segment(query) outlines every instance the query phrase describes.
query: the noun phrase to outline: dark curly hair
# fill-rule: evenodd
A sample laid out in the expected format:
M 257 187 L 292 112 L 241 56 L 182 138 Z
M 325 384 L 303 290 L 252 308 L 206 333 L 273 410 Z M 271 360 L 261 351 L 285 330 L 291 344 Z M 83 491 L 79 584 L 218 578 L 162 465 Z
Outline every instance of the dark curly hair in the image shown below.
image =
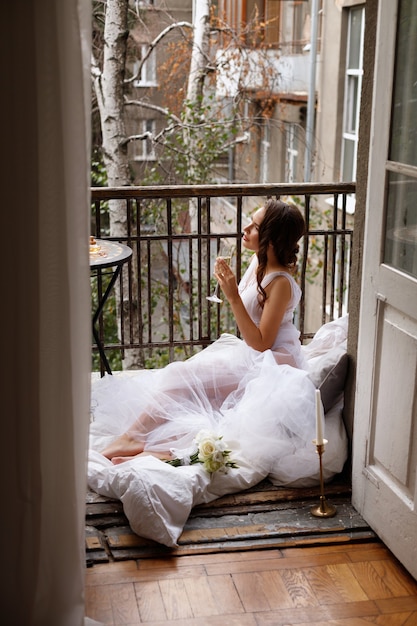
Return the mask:
M 264 206 L 265 210 L 264 215 L 259 227 L 259 248 L 257 254 L 259 263 L 257 270 L 257 276 L 258 290 L 261 295 L 261 305 L 266 301 L 266 293 L 261 284 L 264 277 L 267 263 L 267 251 L 270 244 L 272 244 L 278 263 L 287 268 L 292 272 L 295 268 L 297 261 L 297 255 L 299 251 L 298 241 L 306 233 L 306 227 L 304 217 L 298 208 L 294 205 L 286 203 L 280 200 L 272 199 L 268 199 Z

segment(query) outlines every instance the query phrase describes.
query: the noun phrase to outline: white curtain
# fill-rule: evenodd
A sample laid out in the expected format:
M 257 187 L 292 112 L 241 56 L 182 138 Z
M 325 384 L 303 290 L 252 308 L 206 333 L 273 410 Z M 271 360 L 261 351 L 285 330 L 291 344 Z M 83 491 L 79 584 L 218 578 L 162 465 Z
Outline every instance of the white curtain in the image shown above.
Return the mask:
M 2 585 L 1 614 L 5 624 L 20 626 L 81 626 L 84 622 L 84 581 L 85 563 L 84 544 L 87 441 L 88 437 L 91 347 L 90 285 L 88 268 L 90 99 L 89 76 L 90 25 L 90 0 L 9 0 L 2 4 L 0 48 L 3 87 L 0 108 L 3 129 L 2 214 L 3 359 L 1 400 L 4 441 L 1 457 L 3 482 L 1 548 Z

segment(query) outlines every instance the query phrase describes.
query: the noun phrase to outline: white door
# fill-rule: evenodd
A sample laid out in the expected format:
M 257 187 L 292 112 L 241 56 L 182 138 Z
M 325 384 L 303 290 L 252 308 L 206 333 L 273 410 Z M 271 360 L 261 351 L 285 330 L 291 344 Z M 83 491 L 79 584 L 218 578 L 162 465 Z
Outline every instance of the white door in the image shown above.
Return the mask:
M 415 578 L 417 578 L 417 493 L 416 476 L 417 454 L 417 142 L 417 2 L 413 0 L 380 0 L 378 22 L 373 107 L 364 247 L 361 307 L 359 326 L 356 397 L 353 442 L 353 504 L 379 536 Z

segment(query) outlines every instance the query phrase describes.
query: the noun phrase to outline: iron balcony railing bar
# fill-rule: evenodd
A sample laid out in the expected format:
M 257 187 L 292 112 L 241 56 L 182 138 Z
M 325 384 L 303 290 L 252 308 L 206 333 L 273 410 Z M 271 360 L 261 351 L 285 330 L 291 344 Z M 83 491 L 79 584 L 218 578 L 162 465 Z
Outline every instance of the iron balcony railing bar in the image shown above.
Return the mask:
M 123 267 L 118 285 L 119 316 L 112 308 L 112 316 L 118 319 L 117 336 L 110 337 L 104 322 L 104 311 L 99 323 L 99 332 L 107 353 L 115 351 L 123 357 L 135 350 L 142 353 L 141 367 L 157 350 L 166 349 L 169 361 L 178 358 L 178 349 L 192 352 L 208 345 L 223 331 L 237 332 L 227 306 L 217 306 L 207 302 L 206 297 L 213 285 L 212 265 L 221 241 L 226 238 L 235 242 L 237 278 L 245 260 L 242 255 L 241 237 L 245 212 L 264 201 L 268 197 L 281 197 L 295 201 L 303 209 L 308 227 L 300 253 L 299 279 L 303 294 L 296 320 L 304 342 L 313 336 L 319 325 L 344 313 L 346 309 L 353 228 L 347 225 L 347 196 L 355 193 L 354 183 L 326 184 L 301 183 L 272 185 L 220 185 L 100 188 L 92 188 L 92 232 L 96 237 L 125 243 L 133 249 L 132 261 Z M 124 206 L 122 219 L 125 223 L 126 236 L 110 236 L 108 222 L 108 203 L 116 199 Z M 318 290 L 320 297 L 316 306 L 321 311 L 314 328 L 310 327 L 311 312 L 306 304 Z M 192 229 L 185 222 L 179 227 L 178 217 L 190 207 L 195 216 Z M 98 272 L 96 290 L 102 294 L 105 276 Z M 219 219 L 219 203 L 229 211 L 228 219 Z M 323 212 L 323 206 L 328 214 L 323 222 L 318 221 L 318 211 Z M 158 211 L 153 223 L 152 211 Z
M 286 196 L 341 195 L 354 194 L 356 187 L 355 183 L 282 183 L 278 184 L 251 184 L 243 185 L 235 184 L 154 186 L 147 186 L 137 187 L 133 186 L 119 187 L 92 187 L 92 200 L 129 199 L 127 198 L 139 199 L 188 198 L 231 197 L 239 198 L 261 196 L 275 197 Z

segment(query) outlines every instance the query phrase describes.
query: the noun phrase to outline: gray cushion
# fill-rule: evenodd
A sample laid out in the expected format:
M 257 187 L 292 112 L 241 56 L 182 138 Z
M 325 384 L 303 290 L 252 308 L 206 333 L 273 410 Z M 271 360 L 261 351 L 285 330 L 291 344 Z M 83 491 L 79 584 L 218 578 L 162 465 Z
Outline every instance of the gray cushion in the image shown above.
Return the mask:
M 346 352 L 346 346 L 342 344 L 335 347 L 326 352 L 322 355 L 311 358 L 308 361 L 309 374 L 311 379 L 320 392 L 325 414 L 327 413 L 337 402 L 344 390 L 348 367 L 348 356 Z

